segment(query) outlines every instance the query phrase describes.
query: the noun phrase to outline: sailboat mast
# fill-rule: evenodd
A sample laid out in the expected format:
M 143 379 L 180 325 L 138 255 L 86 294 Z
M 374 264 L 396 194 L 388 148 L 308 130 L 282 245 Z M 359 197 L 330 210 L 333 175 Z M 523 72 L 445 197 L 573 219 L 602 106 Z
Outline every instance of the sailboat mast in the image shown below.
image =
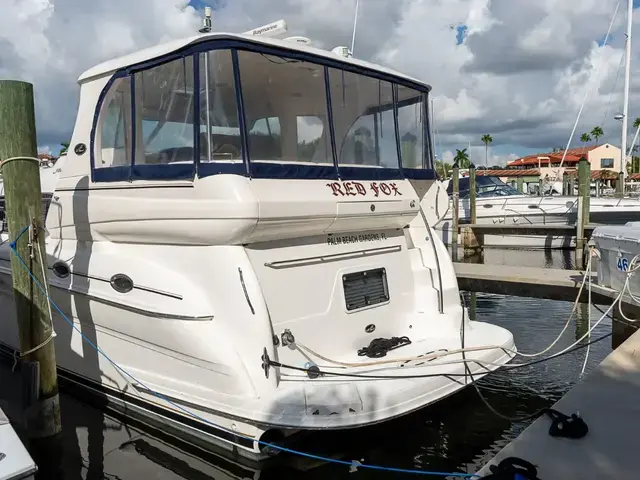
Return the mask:
M 627 36 L 625 48 L 625 82 L 624 89 L 621 142 L 621 170 L 623 173 L 623 182 L 626 176 L 627 144 L 628 118 L 628 109 L 630 82 L 631 39 L 632 22 L 633 8 L 633 0 L 628 0 L 627 21 Z M 623 184 L 622 190 L 624 193 L 624 184 Z
M 355 7 L 354 20 L 352 36 L 351 49 L 351 53 L 353 57 L 354 54 L 355 42 L 357 26 L 358 17 L 359 9 L 359 0 L 356 0 Z

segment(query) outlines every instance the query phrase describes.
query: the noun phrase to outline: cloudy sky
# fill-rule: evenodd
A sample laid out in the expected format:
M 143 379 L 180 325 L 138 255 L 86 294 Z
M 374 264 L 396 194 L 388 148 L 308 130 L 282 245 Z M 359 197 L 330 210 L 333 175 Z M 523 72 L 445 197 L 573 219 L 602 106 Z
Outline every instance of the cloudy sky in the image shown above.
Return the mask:
M 604 141 L 620 144 L 620 123 L 612 117 L 622 109 L 624 68 L 621 64 L 625 38 L 626 0 L 622 0 L 608 46 L 601 46 L 619 0 L 374 0 L 361 0 L 354 56 L 391 66 L 433 85 L 438 157 L 450 159 L 456 148 L 471 146 L 471 160 L 482 166 L 485 154 L 480 138 L 485 132 L 494 136 L 488 164 L 503 164 L 507 159 L 566 145 L 586 90 L 590 91 L 573 145 L 579 146 L 579 134 L 601 124 L 605 132 Z M 77 76 L 98 62 L 168 39 L 193 34 L 199 27 L 204 4 L 214 8 L 214 28 L 224 31 L 242 31 L 282 18 L 287 21 L 289 33 L 309 36 L 316 45 L 328 48 L 351 43 L 355 0 L 0 0 L 0 78 L 23 79 L 35 84 L 39 148 L 57 153 L 59 143 L 68 139 L 73 128 L 78 98 Z M 640 29 L 632 43 L 630 115 L 633 120 L 640 115 Z M 634 10 L 634 28 L 640 23 L 640 11 Z

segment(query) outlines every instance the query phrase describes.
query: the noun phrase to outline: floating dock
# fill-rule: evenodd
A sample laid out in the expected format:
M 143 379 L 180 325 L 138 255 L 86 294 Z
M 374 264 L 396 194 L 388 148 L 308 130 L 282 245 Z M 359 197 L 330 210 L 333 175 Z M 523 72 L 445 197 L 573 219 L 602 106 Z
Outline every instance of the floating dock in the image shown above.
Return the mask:
M 453 262 L 460 289 L 468 291 L 568 301 L 575 301 L 585 274 L 584 271 L 530 267 L 493 265 Z M 615 349 L 638 329 L 638 325 L 629 322 L 620 315 L 619 308 L 615 307 L 612 311 L 613 319 L 613 336 L 612 344 Z M 619 295 L 619 291 L 596 284 L 597 274 L 592 272 L 591 303 L 601 305 L 610 305 Z M 626 318 L 640 319 L 640 304 L 625 294 L 621 299 Z M 588 281 L 584 288 L 580 298 L 580 302 L 588 302 Z
M 570 480 L 617 478 L 639 478 L 636 442 L 638 437 L 638 424 L 640 389 L 640 332 L 636 332 L 551 408 L 568 415 L 578 412 L 589 428 L 588 434 L 580 439 L 559 438 L 549 435 L 550 419 L 547 415 L 540 417 L 517 438 L 503 449 L 477 473 L 483 476 L 490 474 L 489 465 L 497 465 L 503 458 L 517 457 L 536 465 L 538 478 L 547 480 L 556 479 Z
M 33 479 L 37 468 L 35 464 L 1 408 L 0 409 L 0 480 L 26 480 Z
M 575 270 L 494 265 L 454 262 L 454 266 L 460 290 L 557 300 L 574 301 L 586 272 Z M 597 284 L 597 276 L 594 270 L 591 280 L 592 302 L 597 304 L 608 305 L 619 295 L 618 291 Z M 640 304 L 626 295 L 622 297 L 624 305 L 640 308 Z M 581 301 L 587 301 L 588 280 L 583 290 Z

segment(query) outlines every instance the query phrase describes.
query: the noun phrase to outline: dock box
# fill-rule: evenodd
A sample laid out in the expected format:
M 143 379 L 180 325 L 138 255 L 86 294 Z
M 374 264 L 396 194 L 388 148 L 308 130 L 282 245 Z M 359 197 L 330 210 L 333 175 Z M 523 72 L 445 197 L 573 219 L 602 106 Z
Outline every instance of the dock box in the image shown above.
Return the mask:
M 601 258 L 597 264 L 598 284 L 619 291 L 623 288 L 631 262 L 636 255 L 640 255 L 640 222 L 628 222 L 624 225 L 608 226 L 597 227 L 592 234 L 591 241 L 599 251 Z M 629 287 L 632 294 L 640 296 L 640 270 L 637 275 L 630 279 Z

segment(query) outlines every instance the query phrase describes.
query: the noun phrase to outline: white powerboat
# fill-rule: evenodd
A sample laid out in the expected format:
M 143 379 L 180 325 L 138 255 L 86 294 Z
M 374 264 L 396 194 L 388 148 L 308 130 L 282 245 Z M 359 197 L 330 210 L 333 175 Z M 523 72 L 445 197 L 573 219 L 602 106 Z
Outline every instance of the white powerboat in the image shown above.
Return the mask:
M 467 319 L 448 250 L 430 228 L 445 211 L 447 198 L 433 171 L 427 117 L 429 85 L 386 68 L 292 41 L 247 34 L 207 33 L 145 49 L 91 68 L 80 77 L 80 104 L 70 148 L 55 187 L 46 218 L 47 248 L 52 298 L 78 330 L 74 330 L 54 310 L 55 344 L 60 375 L 107 401 L 108 405 L 197 444 L 221 447 L 258 460 L 272 451 L 259 442 L 281 442 L 300 430 L 352 428 L 389 420 L 440 400 L 469 384 L 463 354 L 476 380 L 508 362 L 514 355 L 513 335 L 504 328 Z M 10 355 L 18 347 L 18 333 L 13 313 L 9 244 L 0 245 L 0 343 Z M 82 337 L 80 332 L 110 358 L 97 353 Z
M 488 176 L 476 176 L 476 220 L 478 224 L 501 225 L 534 225 L 575 224 L 577 220 L 578 197 L 574 196 L 538 196 L 524 195 L 516 189 L 506 184 L 496 177 Z M 590 197 L 590 223 L 599 224 L 623 224 L 629 221 L 640 221 L 640 199 L 635 198 Z M 559 248 L 575 247 L 576 240 L 575 235 L 540 236 L 484 234 L 484 245 L 492 247 Z M 468 177 L 459 178 L 459 220 L 461 224 L 470 223 L 469 182 Z M 434 227 L 446 245 L 450 245 L 452 240 L 452 207 Z M 448 195 L 452 194 L 452 181 L 446 184 Z

